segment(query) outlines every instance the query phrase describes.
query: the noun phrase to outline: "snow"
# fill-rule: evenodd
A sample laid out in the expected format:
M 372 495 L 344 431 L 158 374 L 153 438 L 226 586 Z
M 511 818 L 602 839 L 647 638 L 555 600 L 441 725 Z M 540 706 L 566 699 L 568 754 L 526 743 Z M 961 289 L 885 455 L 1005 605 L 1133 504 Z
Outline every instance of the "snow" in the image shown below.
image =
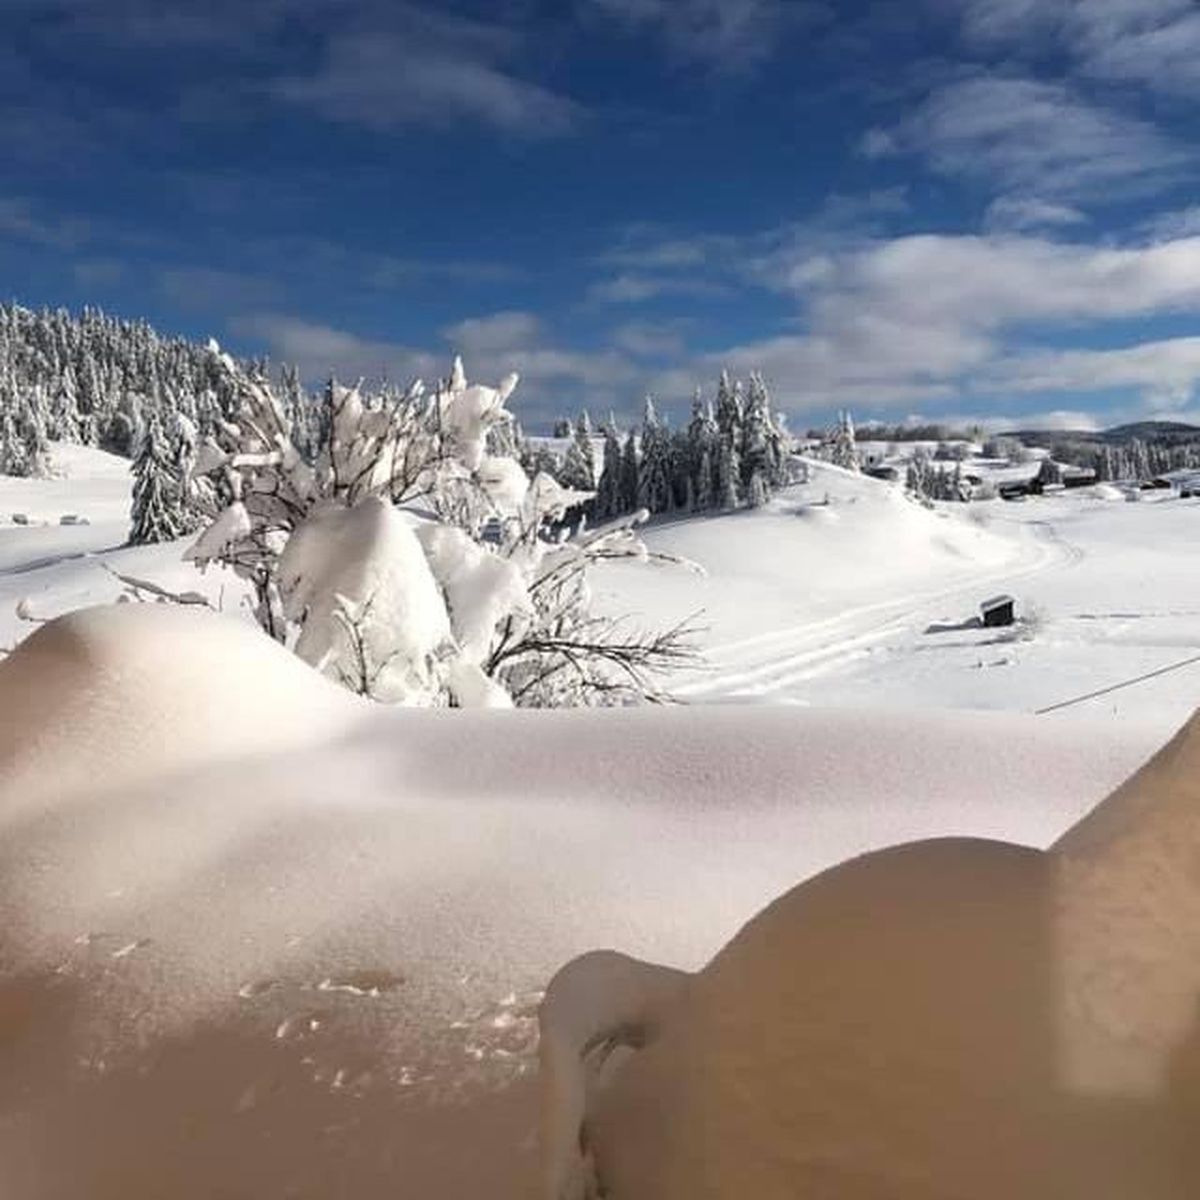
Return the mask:
M 186 543 L 127 549 L 128 464 L 59 447 L 68 480 L 0 480 L 0 512 L 27 511 L 47 526 L 0 526 L 0 643 L 24 642 L 0 666 L 0 1053 L 0 1193 L 25 1197 L 263 1197 L 536 1195 L 537 1185 L 536 1006 L 549 979 L 575 956 L 605 947 L 688 972 L 700 969 L 766 904 L 846 858 L 915 839 L 964 835 L 1048 847 L 1161 744 L 1194 703 L 1195 677 L 1184 670 L 1045 718 L 1031 710 L 1194 651 L 1200 571 L 1193 549 L 1200 502 L 1153 497 L 1131 506 L 1074 493 L 1027 503 L 921 508 L 893 487 L 827 466 L 759 512 L 651 523 L 649 548 L 702 562 L 708 573 L 605 567 L 596 585 L 605 605 L 652 625 L 705 608 L 711 668 L 683 685 L 698 703 L 688 709 L 497 713 L 376 708 L 336 687 L 253 628 L 230 581 L 181 561 Z M 121 589 L 106 566 L 179 590 L 226 591 L 225 615 L 164 605 L 106 605 L 39 629 L 14 615 L 22 596 L 41 617 L 112 600 Z M 981 600 L 1003 591 L 1039 617 L 1008 641 L 966 623 Z M 894 901 L 858 905 L 862 925 L 886 933 Z M 440 586 L 472 568 L 449 547 L 428 557 L 449 564 Z M 1087 977 L 1098 960 L 1063 952 L 1062 971 Z M 458 633 L 483 619 L 450 606 Z M 796 966 L 796 995 L 822 978 Z M 66 511 L 89 518 L 89 527 L 57 526 Z M 803 963 L 775 947 L 763 961 Z M 952 885 L 935 902 L 953 912 Z M 953 876 L 924 864 L 921 879 Z
M 717 518 L 654 522 L 644 533 L 651 551 L 683 554 L 708 568 L 705 580 L 667 570 L 648 574 L 617 566 L 603 570 L 596 596 L 610 612 L 633 612 L 647 628 L 695 616 L 709 667 L 671 690 L 691 702 L 773 703 L 902 709 L 933 706 L 1030 712 L 1183 660 L 1196 645 L 1200 565 L 1194 550 L 1200 503 L 1165 491 L 1142 493 L 1142 504 L 1114 504 L 1104 488 L 1082 489 L 1014 505 L 999 500 L 926 509 L 905 499 L 899 486 L 812 464 L 812 482 L 783 493 L 763 512 L 741 512 Z M 1195 705 L 1197 668 L 1098 699 L 1088 711 L 1113 720 L 1140 714 L 1159 721 L 1164 733 L 1184 720 Z M 998 592 L 1015 596 L 1020 624 L 1007 630 L 978 628 L 979 604 Z
M 26 710 L 21 736 L 6 739 L 0 801 L 6 1011 L 21 1010 L 23 1055 L 5 1082 L 21 1098 L 0 1128 L 0 1177 L 8 1194 L 135 1195 L 144 1180 L 170 1196 L 378 1194 L 399 1186 L 418 1194 L 528 1195 L 534 1173 L 533 1014 L 536 996 L 558 965 L 601 945 L 695 970 L 771 897 L 846 856 L 909 838 L 956 831 L 1047 844 L 1154 746 L 1159 732 L 1131 727 L 1098 741 L 1093 726 L 962 714 L 900 715 L 701 710 L 479 714 L 358 707 L 283 650 L 239 622 L 192 609 L 129 605 L 98 610 L 45 629 L 0 667 L 0 711 Z M 290 701 L 288 748 L 256 746 L 262 705 Z M 65 648 L 53 673 L 30 661 L 40 639 Z M 75 710 L 53 719 L 72 675 L 85 686 Z M 158 671 L 169 639 L 184 662 L 171 678 Z M 46 1139 L 71 1141 L 71 1155 L 38 1153 Z M 87 702 L 104 676 L 107 711 Z M 198 770 L 175 756 L 203 756 Z
M 446 609 L 414 528 L 414 519 L 377 497 L 369 497 L 351 508 L 335 505 L 315 509 L 292 533 L 279 560 L 278 572 L 285 617 L 303 625 L 294 650 L 300 658 L 336 678 L 354 658 L 346 621 L 357 627 L 368 673 L 379 676 L 370 693 L 383 700 L 408 700 L 436 690 L 432 665 L 452 636 Z

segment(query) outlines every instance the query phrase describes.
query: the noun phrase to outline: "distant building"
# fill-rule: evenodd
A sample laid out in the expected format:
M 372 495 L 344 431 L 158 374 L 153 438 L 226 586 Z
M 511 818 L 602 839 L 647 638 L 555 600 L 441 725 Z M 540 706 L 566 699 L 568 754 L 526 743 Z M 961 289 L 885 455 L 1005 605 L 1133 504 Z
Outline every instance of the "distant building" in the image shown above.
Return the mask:
M 1015 599 L 1008 595 L 999 595 L 983 602 L 980 607 L 984 627 L 1011 626 L 1015 621 Z

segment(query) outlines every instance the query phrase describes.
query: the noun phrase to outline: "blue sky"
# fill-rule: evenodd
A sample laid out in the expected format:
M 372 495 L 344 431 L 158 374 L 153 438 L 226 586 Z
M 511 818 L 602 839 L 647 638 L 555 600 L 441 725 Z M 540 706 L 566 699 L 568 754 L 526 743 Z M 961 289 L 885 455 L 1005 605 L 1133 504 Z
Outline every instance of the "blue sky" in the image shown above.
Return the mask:
M 433 4 L 355 0 L 3 0 L 0 51 L 0 289 L 20 303 L 101 307 L 246 352 L 299 363 L 307 375 L 439 376 L 457 349 L 474 377 L 522 372 L 517 408 L 531 427 L 578 408 L 634 414 L 648 390 L 675 414 L 722 369 L 761 369 L 795 427 L 825 421 L 841 406 L 864 418 L 957 417 L 1081 424 L 1200 413 L 1200 202 L 1200 12 L 1194 0 L 509 0 Z

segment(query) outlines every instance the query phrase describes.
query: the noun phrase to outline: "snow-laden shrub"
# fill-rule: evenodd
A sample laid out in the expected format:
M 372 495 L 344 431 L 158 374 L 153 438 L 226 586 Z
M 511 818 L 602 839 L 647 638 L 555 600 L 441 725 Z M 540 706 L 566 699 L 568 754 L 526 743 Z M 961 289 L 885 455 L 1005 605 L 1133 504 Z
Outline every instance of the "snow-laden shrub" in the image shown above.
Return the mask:
M 253 583 L 258 624 L 316 668 L 352 689 L 386 702 L 469 705 L 571 705 L 660 698 L 656 673 L 690 658 L 683 629 L 646 637 L 590 612 L 587 570 L 602 559 L 652 557 L 635 532 L 645 513 L 567 537 L 558 527 L 565 513 L 592 497 L 539 474 L 530 480 L 514 457 L 488 453 L 489 432 L 512 418 L 505 405 L 518 380 L 512 374 L 495 387 L 468 384 L 460 361 L 432 393 L 418 382 L 403 393 L 374 394 L 330 383 L 319 419 L 298 425 L 295 406 L 282 403 L 265 377 L 252 377 L 214 346 L 213 352 L 235 408 L 197 451 L 192 473 L 206 479 L 213 502 L 210 523 L 186 555 L 202 565 L 219 560 Z M 312 460 L 300 447 L 318 429 Z

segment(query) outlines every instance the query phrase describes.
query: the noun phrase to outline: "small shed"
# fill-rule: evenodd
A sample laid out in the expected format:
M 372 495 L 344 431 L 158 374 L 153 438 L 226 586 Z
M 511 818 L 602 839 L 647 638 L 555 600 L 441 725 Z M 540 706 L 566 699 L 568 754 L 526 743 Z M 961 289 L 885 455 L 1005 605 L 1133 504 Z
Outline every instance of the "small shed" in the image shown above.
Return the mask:
M 1015 621 L 1015 599 L 1008 595 L 999 595 L 983 602 L 980 607 L 984 627 L 1011 626 Z

